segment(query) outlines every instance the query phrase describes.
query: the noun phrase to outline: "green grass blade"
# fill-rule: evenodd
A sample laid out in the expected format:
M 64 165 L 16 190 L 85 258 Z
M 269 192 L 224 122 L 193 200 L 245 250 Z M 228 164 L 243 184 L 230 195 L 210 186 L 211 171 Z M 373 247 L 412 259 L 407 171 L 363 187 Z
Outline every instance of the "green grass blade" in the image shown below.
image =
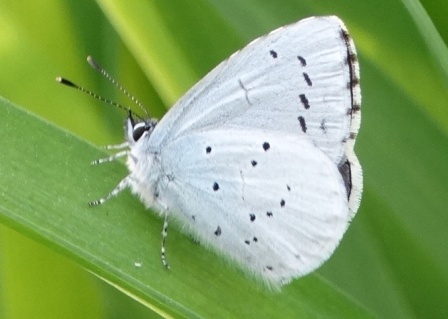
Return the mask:
M 0 135 L 9 137 L 1 139 L 0 146 L 4 151 L 0 158 L 0 220 L 6 225 L 39 241 L 74 260 L 86 268 L 142 302 L 161 315 L 187 318 L 208 317 L 218 314 L 223 316 L 258 317 L 265 315 L 288 317 L 293 315 L 308 316 L 321 316 L 338 318 L 350 316 L 368 317 L 367 313 L 314 274 L 287 287 L 279 294 L 268 292 L 260 285 L 247 278 L 214 254 L 206 250 L 172 228 L 168 243 L 168 254 L 172 269 L 168 271 L 163 268 L 160 260 L 161 220 L 142 207 L 137 200 L 126 193 L 102 206 L 94 208 L 87 207 L 87 201 L 107 193 L 125 174 L 124 167 L 119 163 L 90 167 L 89 161 L 104 155 L 91 145 L 10 104 L 4 100 L 0 101 Z M 142 263 L 142 267 L 135 267 L 136 262 Z

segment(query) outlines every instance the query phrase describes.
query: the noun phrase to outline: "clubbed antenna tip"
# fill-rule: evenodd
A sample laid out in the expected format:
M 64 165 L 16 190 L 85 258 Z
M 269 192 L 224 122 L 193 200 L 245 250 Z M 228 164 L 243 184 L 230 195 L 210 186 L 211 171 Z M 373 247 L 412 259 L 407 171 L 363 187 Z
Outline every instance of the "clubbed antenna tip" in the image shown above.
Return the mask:
M 94 60 L 92 56 L 88 55 L 90 56 L 87 56 L 87 61 L 91 67 L 98 70 L 102 70 L 102 67 Z
M 72 87 L 77 88 L 78 86 L 72 82 L 66 79 L 59 76 L 57 78 L 56 76 L 56 81 L 62 84 Z

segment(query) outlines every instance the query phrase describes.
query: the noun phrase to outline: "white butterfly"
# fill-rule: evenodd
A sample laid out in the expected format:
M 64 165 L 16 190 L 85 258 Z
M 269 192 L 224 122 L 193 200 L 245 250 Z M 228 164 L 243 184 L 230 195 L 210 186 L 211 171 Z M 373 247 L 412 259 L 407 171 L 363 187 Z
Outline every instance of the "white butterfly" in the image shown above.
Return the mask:
M 362 190 L 362 171 L 353 149 L 360 122 L 360 101 L 359 70 L 355 48 L 342 21 L 333 16 L 325 17 L 312 17 L 278 29 L 252 42 L 220 64 L 183 96 L 167 113 L 158 124 L 156 120 L 135 121 L 130 112 L 126 127 L 127 142 L 110 148 L 129 148 L 97 163 L 126 155 L 130 174 L 107 196 L 91 204 L 100 204 L 129 186 L 148 207 L 155 209 L 165 216 L 162 250 L 162 262 L 167 266 L 165 255 L 165 240 L 167 232 L 167 215 L 172 216 L 181 223 L 184 231 L 237 263 L 251 274 L 262 279 L 270 286 L 276 288 L 312 271 L 329 258 L 337 246 L 358 208 Z M 74 86 L 72 82 L 59 78 L 60 82 Z M 91 64 L 105 73 L 96 63 L 90 60 Z

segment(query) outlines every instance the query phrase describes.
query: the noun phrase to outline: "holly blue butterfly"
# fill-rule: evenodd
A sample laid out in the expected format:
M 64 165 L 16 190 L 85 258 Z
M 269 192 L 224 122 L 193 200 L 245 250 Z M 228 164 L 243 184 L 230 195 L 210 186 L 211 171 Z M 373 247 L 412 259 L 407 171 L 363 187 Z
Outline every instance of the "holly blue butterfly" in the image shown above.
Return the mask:
M 355 47 L 342 21 L 334 16 L 308 18 L 273 31 L 255 40 L 220 64 L 184 95 L 159 122 L 154 119 L 137 119 L 130 111 L 126 124 L 126 143 L 108 147 L 123 150 L 112 156 L 95 162 L 100 163 L 126 156 L 129 173 L 111 193 L 90 204 L 99 205 L 128 186 L 147 206 L 157 211 L 165 218 L 162 243 L 162 263 L 168 267 L 165 255 L 165 242 L 169 217 L 176 219 L 186 233 L 239 265 L 250 274 L 263 280 L 267 285 L 276 288 L 313 271 L 326 260 L 335 250 L 359 206 L 362 189 L 362 170 L 353 150 L 360 123 L 360 101 L 359 68 Z M 57 78 L 61 83 L 92 93 L 65 79 Z M 105 75 L 111 77 L 90 57 L 89 63 Z

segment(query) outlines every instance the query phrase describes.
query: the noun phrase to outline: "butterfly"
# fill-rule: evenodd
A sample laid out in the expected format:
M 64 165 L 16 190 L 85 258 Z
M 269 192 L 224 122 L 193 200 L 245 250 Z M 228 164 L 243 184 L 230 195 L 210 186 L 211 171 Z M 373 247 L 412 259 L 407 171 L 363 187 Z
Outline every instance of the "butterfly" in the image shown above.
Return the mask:
M 146 206 L 160 213 L 164 218 L 161 255 L 163 264 L 168 267 L 165 249 L 169 217 L 179 221 L 184 232 L 238 265 L 252 276 L 260 278 L 270 287 L 277 288 L 313 271 L 329 258 L 338 245 L 359 207 L 362 190 L 362 170 L 353 149 L 360 125 L 361 97 L 359 67 L 355 46 L 342 21 L 334 16 L 308 18 L 275 30 L 253 41 L 221 63 L 185 94 L 166 114 L 161 120 L 138 118 L 129 110 L 125 128 L 126 141 L 109 149 L 122 149 L 116 155 L 94 162 L 101 163 L 125 156 L 129 174 L 105 197 L 91 203 L 95 205 L 102 204 L 128 186 Z M 92 93 L 63 78 L 58 78 L 58 82 Z M 89 63 L 109 78 L 107 73 L 89 56 Z

